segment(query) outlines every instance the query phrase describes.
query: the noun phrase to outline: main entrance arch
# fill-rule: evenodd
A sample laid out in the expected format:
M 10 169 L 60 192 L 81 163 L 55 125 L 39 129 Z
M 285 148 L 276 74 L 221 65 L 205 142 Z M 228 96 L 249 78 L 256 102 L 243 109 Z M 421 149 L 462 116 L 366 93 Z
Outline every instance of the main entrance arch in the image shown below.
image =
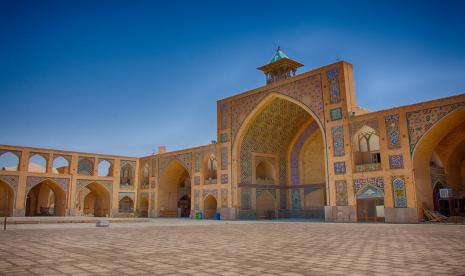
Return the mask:
M 418 208 L 424 208 L 441 212 L 447 215 L 456 212 L 464 211 L 465 195 L 465 108 L 462 107 L 448 114 L 433 125 L 429 129 L 421 138 L 415 146 L 412 157 L 415 183 L 415 187 L 417 203 Z M 454 197 L 441 197 L 439 190 L 446 188 L 453 190 Z
M 326 167 L 326 144 L 323 128 L 317 116 L 306 106 L 293 98 L 277 93 L 269 93 L 257 106 L 244 121 L 235 138 L 233 145 L 233 164 L 237 173 L 233 176 L 238 187 L 236 197 L 236 204 L 240 206 L 239 218 L 250 218 L 263 216 L 257 212 L 263 212 L 263 199 L 258 197 L 257 189 L 275 190 L 279 217 L 301 217 L 324 218 L 324 207 L 319 204 L 304 204 L 301 196 L 306 190 L 320 189 L 326 186 L 328 176 Z M 316 200 L 326 202 L 326 188 L 324 193 L 315 194 L 316 197 L 324 197 Z M 294 190 L 293 203 L 292 205 L 290 190 Z M 251 199 L 251 203 L 243 199 Z
M 4 217 L 11 216 L 13 212 L 14 196 L 14 191 L 10 185 L 0 180 L 0 217 Z
M 26 198 L 26 216 L 64 216 L 66 207 L 66 193 L 62 187 L 51 179 L 46 179 L 37 184 L 28 191 Z
M 190 196 L 190 191 L 191 183 L 190 174 L 180 161 L 173 158 L 164 170 L 160 178 L 157 195 L 158 199 L 159 216 L 164 217 L 176 217 L 182 215 L 182 208 L 178 209 L 179 199 L 184 195 Z
M 88 216 L 103 217 L 110 215 L 111 198 L 109 192 L 104 186 L 97 182 L 92 182 L 81 188 L 78 194 L 78 210 L 80 214 Z

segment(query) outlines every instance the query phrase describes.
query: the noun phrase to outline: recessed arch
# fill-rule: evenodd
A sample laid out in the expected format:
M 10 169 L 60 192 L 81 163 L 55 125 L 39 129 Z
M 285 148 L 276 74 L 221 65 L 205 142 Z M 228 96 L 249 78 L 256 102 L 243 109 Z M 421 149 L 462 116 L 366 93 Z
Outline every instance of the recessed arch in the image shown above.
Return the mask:
M 119 200 L 119 212 L 122 213 L 132 213 L 134 210 L 134 203 L 133 199 L 128 196 L 125 196 Z
M 26 216 L 64 216 L 66 211 L 66 192 L 59 184 L 54 181 L 50 179 L 45 179 L 32 187 L 31 186 L 26 196 L 25 208 L 26 212 Z
M 111 197 L 110 191 L 101 184 L 97 182 L 91 182 L 83 187 L 82 186 L 78 192 L 78 212 L 82 215 L 100 217 L 105 217 L 110 215 Z
M 11 187 L 8 183 L 1 180 L 0 181 L 0 217 L 5 217 L 12 216 L 13 212 L 15 197 L 15 193 L 13 187 Z
M 352 138 L 353 152 L 353 159 L 355 170 L 358 172 L 370 171 L 377 170 L 381 169 L 381 161 L 380 142 L 380 138 L 378 130 L 368 125 L 364 125 L 354 133 Z
M 295 160 L 291 160 L 290 153 L 291 147 L 296 140 L 295 139 L 304 126 L 313 122 L 318 130 L 323 142 L 321 147 L 323 162 L 327 164 L 325 132 L 321 122 L 316 114 L 305 105 L 297 100 L 279 93 L 272 92 L 265 96 L 243 121 L 236 134 L 232 145 L 233 163 L 233 183 L 240 185 L 247 185 L 254 181 L 253 173 L 256 168 L 251 165 L 252 153 L 275 155 L 277 159 L 277 166 L 276 170 L 278 174 L 275 184 L 281 187 L 291 185 L 291 173 L 290 164 Z M 290 208 L 288 196 L 288 190 L 280 188 L 281 192 L 279 194 L 280 209 Z M 325 165 L 323 180 L 327 188 L 328 178 L 327 165 Z M 297 180 L 298 184 L 309 184 L 307 183 L 298 183 L 302 180 Z M 239 198 L 239 194 L 235 194 L 235 198 Z M 237 193 L 241 192 L 241 189 L 237 189 Z M 324 195 L 329 197 L 329 192 Z M 263 135 L 258 134 L 263 131 Z M 281 117 L 281 113 L 285 115 Z
M 204 199 L 204 210 L 205 218 L 208 219 L 212 219 L 217 211 L 217 200 L 215 196 L 210 193 L 206 195 L 206 196 Z
M 412 163 L 414 175 L 417 206 L 418 208 L 435 209 L 436 207 L 434 192 L 433 190 L 437 180 L 440 179 L 443 186 L 447 188 L 448 176 L 449 172 L 440 166 L 442 165 L 447 168 L 447 164 L 436 164 L 445 162 L 448 158 L 442 158 L 454 152 L 464 151 L 465 144 L 461 144 L 457 139 L 447 139 L 451 136 L 458 137 L 462 135 L 453 135 L 461 132 L 465 127 L 465 108 L 463 107 L 455 110 L 443 117 L 428 129 L 418 141 L 415 146 L 412 153 Z M 432 162 L 436 162 L 433 167 Z M 454 141 L 456 143 L 448 143 Z
M 158 186 L 158 194 L 157 192 L 158 204 L 159 216 L 166 217 L 175 217 L 180 215 L 178 211 L 178 204 L 179 198 L 187 192 L 190 192 L 191 183 L 191 179 L 189 171 L 186 168 L 180 161 L 176 159 L 172 159 L 167 165 L 160 176 Z
M 266 159 L 264 159 L 259 161 L 257 165 L 255 167 L 255 182 L 253 183 L 260 184 L 274 184 L 277 179 L 276 175 L 277 175 L 276 169 L 272 162 Z

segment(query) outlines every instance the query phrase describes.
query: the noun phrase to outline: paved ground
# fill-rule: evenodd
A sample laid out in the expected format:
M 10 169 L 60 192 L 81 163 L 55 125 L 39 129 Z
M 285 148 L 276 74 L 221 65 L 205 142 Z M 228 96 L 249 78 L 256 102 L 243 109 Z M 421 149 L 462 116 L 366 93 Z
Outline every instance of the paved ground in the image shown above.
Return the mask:
M 349 275 L 406 275 L 410 274 L 425 275 L 459 275 L 465 273 L 465 226 L 447 225 L 338 224 L 298 222 L 237 222 L 197 221 L 170 219 L 160 219 L 145 223 L 130 223 L 112 224 L 110 228 L 95 228 L 94 224 L 79 224 L 11 225 L 6 232 L 0 231 L 0 275 L 58 274 L 83 275 L 99 274 L 110 275 L 132 274 L 139 275 L 149 274 L 236 275 L 276 274 L 283 275 L 327 275 L 332 274 Z

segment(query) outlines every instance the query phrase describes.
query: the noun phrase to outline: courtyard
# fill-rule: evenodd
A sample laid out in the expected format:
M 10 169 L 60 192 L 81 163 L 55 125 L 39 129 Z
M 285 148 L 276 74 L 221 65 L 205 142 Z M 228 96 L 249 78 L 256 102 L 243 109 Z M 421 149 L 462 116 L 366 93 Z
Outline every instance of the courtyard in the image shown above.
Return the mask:
M 9 225 L 7 231 L 0 231 L 0 275 L 120 275 L 124 274 L 143 275 L 153 274 L 192 275 L 354 275 L 459 275 L 465 273 L 465 225 L 412 224 L 408 225 L 386 224 L 345 224 L 290 221 L 219 221 L 176 219 L 152 219 L 148 222 L 136 223 L 112 223 L 109 228 L 96 228 L 95 224 L 85 223 Z

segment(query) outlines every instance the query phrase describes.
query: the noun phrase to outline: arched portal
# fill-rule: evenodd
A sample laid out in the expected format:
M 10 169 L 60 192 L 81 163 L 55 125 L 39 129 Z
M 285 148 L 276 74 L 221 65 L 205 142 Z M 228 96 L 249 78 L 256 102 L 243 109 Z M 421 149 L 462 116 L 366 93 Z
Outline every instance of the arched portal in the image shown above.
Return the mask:
M 381 190 L 376 187 L 368 185 L 363 188 L 357 193 L 357 218 L 359 222 L 374 222 L 378 221 L 383 220 L 384 216 L 384 194 Z
M 26 216 L 64 216 L 66 207 L 66 193 L 62 187 L 50 179 L 47 179 L 37 184 L 27 193 L 26 200 Z
M 6 217 L 11 216 L 13 211 L 14 197 L 14 192 L 10 185 L 0 180 L 0 217 Z
M 297 193 L 301 194 L 307 188 L 325 186 L 327 181 L 326 151 L 324 131 L 318 118 L 307 106 L 294 99 L 278 93 L 269 93 L 245 119 L 236 136 L 233 145 L 233 161 L 237 170 L 233 177 L 238 186 L 235 202 L 240 207 L 239 218 L 250 218 L 259 216 L 256 209 L 250 209 L 247 201 L 241 199 L 250 198 L 253 192 L 265 185 L 266 189 L 275 189 L 278 205 L 278 217 L 293 217 L 324 218 L 324 208 L 320 206 L 319 210 L 303 210 L 299 208 L 292 208 L 290 191 L 290 187 L 294 186 Z M 276 161 L 260 163 L 263 158 Z
M 205 218 L 208 219 L 212 219 L 217 211 L 217 201 L 215 197 L 211 194 L 208 194 L 204 200 L 204 210 Z
M 105 217 L 110 215 L 110 207 L 111 205 L 110 194 L 108 190 L 98 182 L 92 182 L 81 188 L 78 194 L 78 211 L 83 215 L 99 217 Z
M 134 210 L 134 203 L 133 199 L 128 196 L 125 196 L 119 200 L 119 205 L 118 203 L 120 213 L 132 213 Z
M 189 173 L 183 165 L 177 160 L 173 159 L 167 166 L 164 170 L 160 178 L 157 197 L 158 197 L 159 216 L 164 217 L 176 217 L 181 215 L 181 210 L 178 209 L 178 200 L 182 195 L 186 194 L 190 194 L 191 181 Z
M 413 168 L 414 172 L 417 207 L 426 209 L 439 211 L 447 215 L 465 211 L 464 207 L 465 199 L 465 189 L 464 180 L 462 176 L 462 165 L 465 159 L 465 108 L 460 108 L 450 113 L 434 124 L 421 138 L 415 146 L 413 153 Z M 440 189 L 447 189 L 452 190 L 453 197 L 448 193 L 440 194 Z
M 185 195 L 181 197 L 178 202 L 178 208 L 180 211 L 180 216 L 183 217 L 188 217 L 190 216 L 191 208 L 191 199 L 189 195 Z

